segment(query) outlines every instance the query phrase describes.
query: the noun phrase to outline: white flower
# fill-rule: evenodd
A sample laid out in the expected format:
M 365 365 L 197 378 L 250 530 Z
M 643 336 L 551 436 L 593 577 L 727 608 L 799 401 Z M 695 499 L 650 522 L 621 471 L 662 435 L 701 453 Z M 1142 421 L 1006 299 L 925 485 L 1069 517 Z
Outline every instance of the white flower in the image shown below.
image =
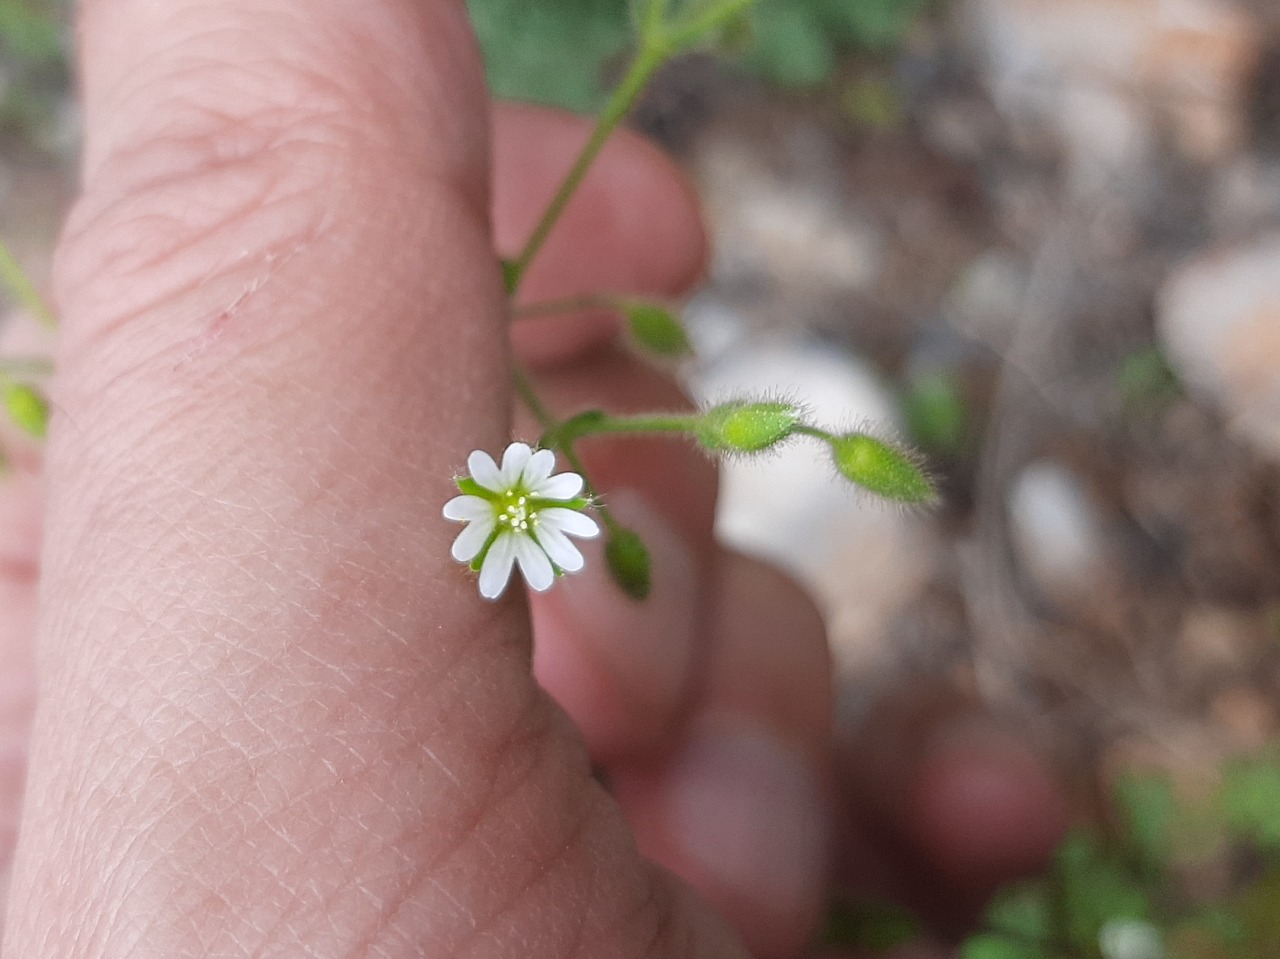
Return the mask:
M 456 480 L 463 493 L 444 504 L 444 518 L 468 523 L 452 545 L 452 557 L 479 570 L 479 591 L 487 599 L 497 599 L 506 588 L 514 564 L 518 564 L 526 583 L 535 591 L 548 590 L 559 572 L 578 572 L 584 565 L 584 557 L 565 534 L 591 539 L 600 533 L 597 523 L 580 511 L 590 502 L 580 496 L 585 482 L 579 474 L 568 472 L 552 475 L 556 457 L 551 450 L 534 450 L 519 441 L 506 447 L 500 468 L 485 451 L 471 452 L 467 464 L 470 476 Z

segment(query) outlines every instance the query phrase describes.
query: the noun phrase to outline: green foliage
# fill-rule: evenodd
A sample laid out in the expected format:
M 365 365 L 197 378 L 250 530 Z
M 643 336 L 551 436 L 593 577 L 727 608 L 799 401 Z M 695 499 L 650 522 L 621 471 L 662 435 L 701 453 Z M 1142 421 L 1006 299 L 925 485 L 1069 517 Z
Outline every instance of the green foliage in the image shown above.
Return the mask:
M 1228 826 L 1237 837 L 1247 838 L 1267 852 L 1280 851 L 1280 766 L 1276 762 L 1264 759 L 1247 759 L 1229 764 L 1224 771 L 1219 798 L 1220 808 Z
M 806 87 L 820 83 L 830 75 L 840 50 L 853 48 L 885 50 L 899 44 L 914 20 L 926 6 L 927 0 L 762 0 L 755 12 L 757 44 L 747 57 L 747 62 L 773 81 L 785 87 Z
M 838 900 L 830 907 L 822 937 L 823 944 L 835 948 L 883 951 L 908 942 L 919 935 L 920 925 L 910 912 L 890 904 Z
M 1021 941 L 1038 942 L 1048 941 L 1053 937 L 1051 907 L 1048 891 L 1043 884 L 1031 882 L 1013 886 L 1001 891 L 988 908 L 987 923 L 992 931 Z
M 0 0 L 0 44 L 7 58 L 17 58 L 24 61 L 45 61 L 60 58 L 63 52 L 61 23 L 66 11 L 66 4 L 58 0 Z
M 928 452 L 951 456 L 961 453 L 968 438 L 969 412 L 960 388 L 960 381 L 956 376 L 945 373 L 934 373 L 913 378 L 902 395 L 901 402 L 907 430 L 913 441 Z
M 548 103 L 586 112 L 601 103 L 603 83 L 611 68 L 616 69 L 629 44 L 631 23 L 627 0 L 468 0 L 468 5 L 485 57 L 491 86 L 499 96 Z M 822 83 L 833 70 L 840 52 L 849 49 L 887 50 L 897 44 L 930 0 L 760 0 L 751 14 L 747 30 L 731 29 L 722 46 L 745 48 L 745 63 L 776 83 L 793 89 Z
M 496 96 L 554 104 L 585 113 L 601 100 L 603 75 L 608 62 L 626 50 L 631 30 L 626 0 L 469 0 L 468 7 L 484 53 L 490 84 Z
M 985 933 L 971 938 L 964 943 L 960 953 L 961 959 L 1047 959 L 1048 954 L 1039 945 L 1022 941 L 997 934 Z
M 856 126 L 875 130 L 892 128 L 900 124 L 903 118 L 903 106 L 896 87 L 886 79 L 872 76 L 859 78 L 848 84 L 841 93 L 839 103 L 841 113 Z
M 66 50 L 64 25 L 68 18 L 70 4 L 64 0 L 0 0 L 0 62 L 4 62 L 8 82 L 0 99 L 0 125 L 29 135 L 51 117 L 56 96 L 66 82 Z
M 1171 830 L 1176 810 L 1172 785 L 1166 778 L 1152 775 L 1129 774 L 1121 778 L 1115 787 L 1115 800 L 1134 853 L 1141 867 L 1157 874 L 1170 859 L 1173 849 Z
M 1122 776 L 1113 790 L 1115 832 L 1077 830 L 1063 840 L 1048 876 L 1004 890 L 990 907 L 981 934 L 968 941 L 962 951 L 964 959 L 1002 959 L 1006 956 L 1103 956 L 1159 956 L 1165 959 L 1275 959 L 1280 956 L 1280 807 L 1280 761 L 1273 754 L 1234 760 L 1223 767 L 1217 788 L 1181 796 L 1167 776 L 1147 773 Z M 1197 876 L 1225 874 L 1234 878 L 1209 901 L 1195 889 Z
M 1118 373 L 1118 388 L 1122 404 L 1129 410 L 1139 410 L 1163 407 L 1181 394 L 1182 388 L 1175 372 L 1163 352 L 1155 346 L 1130 354 L 1125 358 Z
M 1148 892 L 1115 851 L 1105 847 L 1098 837 L 1084 832 L 1076 832 L 1068 837 L 1060 846 L 1053 865 L 1053 876 L 1061 898 L 1061 911 L 1065 917 L 1065 937 L 1080 950 L 1095 949 L 1099 934 L 1108 921 L 1118 919 L 1146 919 L 1151 912 Z

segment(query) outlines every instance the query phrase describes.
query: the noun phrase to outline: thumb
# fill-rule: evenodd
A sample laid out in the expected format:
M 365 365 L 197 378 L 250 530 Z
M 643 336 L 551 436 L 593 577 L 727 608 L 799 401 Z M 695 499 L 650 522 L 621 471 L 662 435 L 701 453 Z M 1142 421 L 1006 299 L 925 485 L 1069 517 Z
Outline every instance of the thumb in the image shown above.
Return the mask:
M 49 497 L 37 655 L 41 684 L 6 942 L 9 956 L 358 955 L 740 955 L 720 926 L 637 856 L 618 811 L 593 781 L 580 742 L 530 678 L 527 614 L 518 599 L 488 607 L 448 556 L 453 532 L 438 514 L 467 452 L 506 440 L 509 394 L 501 289 L 486 222 L 486 102 L 462 4 L 451 0 L 87 0 L 81 34 L 88 132 L 84 190 L 59 255 L 57 290 L 64 321 L 47 469 Z

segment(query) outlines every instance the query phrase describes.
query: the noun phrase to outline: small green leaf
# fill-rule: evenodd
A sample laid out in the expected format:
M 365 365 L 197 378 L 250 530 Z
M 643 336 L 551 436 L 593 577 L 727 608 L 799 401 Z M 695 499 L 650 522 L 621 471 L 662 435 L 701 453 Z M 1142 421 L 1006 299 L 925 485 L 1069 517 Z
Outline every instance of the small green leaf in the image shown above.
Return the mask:
M 801 423 L 799 410 L 792 404 L 780 401 L 747 402 L 743 401 L 731 401 L 706 411 L 698 420 L 694 428 L 696 438 L 707 449 L 714 452 L 760 452 L 773 446 L 790 436 Z
M 1102 847 L 1097 838 L 1077 830 L 1062 841 L 1055 856 L 1054 873 L 1061 896 L 1061 909 L 1066 921 L 1066 930 L 1071 943 L 1083 953 L 1090 954 L 1096 951 L 1099 933 L 1108 922 L 1119 919 L 1148 919 L 1151 909 L 1147 891 L 1122 860 L 1111 851 Z
M 1044 884 L 1039 882 L 1027 882 L 1007 887 L 999 891 L 987 911 L 985 924 L 991 931 L 1010 935 L 1022 940 L 1047 941 L 1052 935 L 1051 905 Z
M 646 600 L 651 590 L 651 561 L 647 548 L 638 534 L 628 529 L 618 529 L 611 534 L 605 549 L 607 563 L 614 580 L 627 595 L 636 600 Z
M 841 474 L 851 481 L 887 499 L 910 504 L 927 504 L 936 500 L 936 492 L 932 483 L 907 452 L 887 442 L 863 433 L 851 433 L 831 439 L 831 446 L 834 462 Z
M 959 383 L 955 376 L 943 372 L 916 377 L 911 381 L 902 397 L 902 406 L 908 432 L 912 439 L 924 449 L 952 456 L 958 455 L 965 446 L 969 417 Z
M 47 432 L 49 413 L 48 400 L 34 387 L 27 384 L 13 384 L 4 389 L 4 402 L 9 415 L 13 422 L 30 435 L 36 438 L 44 438 Z
M 656 355 L 664 357 L 681 357 L 693 354 L 692 345 L 683 326 L 670 311 L 658 304 L 647 302 L 627 302 L 620 305 L 628 321 L 630 334 L 639 345 Z
M 1151 775 L 1129 774 L 1119 779 L 1115 787 L 1115 801 L 1128 826 L 1128 835 L 1138 857 L 1145 868 L 1158 872 L 1163 870 L 1172 852 L 1171 824 L 1176 810 L 1172 784 L 1167 778 Z
M 1030 944 L 995 934 L 986 933 L 975 936 L 965 941 L 960 950 L 960 959 L 1044 959 L 1048 956 L 1043 948 L 1035 944 Z
M 1223 814 L 1231 830 L 1242 837 L 1270 850 L 1280 849 L 1280 764 L 1268 759 L 1240 760 L 1229 765 L 1224 772 L 1219 800 Z
M 887 950 L 916 938 L 920 935 L 920 923 L 909 911 L 897 906 L 876 902 L 836 900 L 829 908 L 822 936 L 823 944 L 835 948 L 879 951 Z
M 865 77 L 852 82 L 843 90 L 840 100 L 841 111 L 848 119 L 860 127 L 878 130 L 889 129 L 900 124 L 903 117 L 903 108 L 896 90 L 891 83 L 877 77 Z

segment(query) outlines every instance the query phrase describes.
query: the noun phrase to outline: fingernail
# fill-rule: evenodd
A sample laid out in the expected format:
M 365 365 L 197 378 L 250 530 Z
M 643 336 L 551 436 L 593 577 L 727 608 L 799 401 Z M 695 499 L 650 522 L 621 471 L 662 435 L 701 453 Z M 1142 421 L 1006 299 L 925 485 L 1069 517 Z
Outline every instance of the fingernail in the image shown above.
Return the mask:
M 555 657 L 572 656 L 574 664 L 584 652 L 603 676 L 594 683 L 610 690 L 617 730 L 607 733 L 610 717 L 593 716 L 591 724 L 597 735 L 610 739 L 592 745 L 605 750 L 635 748 L 644 737 L 663 737 L 668 723 L 682 708 L 693 670 L 702 570 L 680 533 L 638 494 L 624 490 L 609 493 L 609 508 L 620 523 L 638 533 L 650 553 L 652 584 L 650 595 L 642 602 L 629 598 L 612 579 L 604 557 L 604 536 L 583 546 L 588 562 L 581 573 L 568 577 L 541 600 L 550 618 L 548 626 L 566 629 L 584 649 L 547 648 L 539 650 L 539 677 L 555 686 L 555 672 L 572 668 Z M 583 684 L 576 679 L 564 681 L 565 690 L 551 689 L 571 696 Z M 572 702 L 562 702 L 574 714 Z
M 822 894 L 828 849 L 825 807 L 816 777 L 803 757 L 761 729 L 714 729 L 693 738 L 673 764 L 667 802 L 668 827 L 688 857 L 714 881 L 751 900 L 770 913 L 789 919 L 808 913 Z

